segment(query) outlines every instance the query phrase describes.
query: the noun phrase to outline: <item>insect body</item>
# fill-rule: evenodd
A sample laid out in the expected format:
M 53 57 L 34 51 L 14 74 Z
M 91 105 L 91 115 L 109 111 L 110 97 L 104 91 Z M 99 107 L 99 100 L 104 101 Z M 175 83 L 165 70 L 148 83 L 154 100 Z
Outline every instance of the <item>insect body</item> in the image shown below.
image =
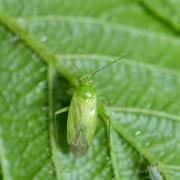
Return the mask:
M 123 58 L 122 57 L 115 60 L 95 71 L 90 77 L 90 78 L 83 78 L 80 82 L 80 84 L 78 88 L 74 91 L 71 102 L 69 108 L 65 108 L 58 110 L 55 114 L 55 116 L 68 110 L 69 110 L 68 114 L 67 127 L 67 141 L 70 146 L 73 153 L 78 156 L 82 156 L 87 151 L 89 146 L 92 142 L 96 127 L 97 109 L 97 98 L 96 93 L 93 87 L 90 82 L 90 79 L 92 79 L 97 73 L 111 65 L 116 62 Z
M 97 114 L 96 101 L 96 93 L 94 89 L 90 83 L 88 79 L 83 79 L 81 82 L 80 86 L 74 91 L 72 99 L 70 104 L 67 123 L 67 139 L 68 143 L 71 147 L 72 152 L 78 156 L 83 155 L 87 150 L 89 146 L 92 142 L 96 127 L 96 118 Z
M 96 93 L 88 78 L 83 78 L 85 79 L 82 79 L 78 88 L 74 91 L 69 108 L 65 108 L 61 109 L 55 113 L 55 116 L 68 110 L 69 110 L 68 114 L 67 127 L 67 141 L 70 146 L 73 153 L 77 156 L 82 156 L 87 151 L 89 146 L 92 142 L 96 127 L 97 107 L 97 100 Z

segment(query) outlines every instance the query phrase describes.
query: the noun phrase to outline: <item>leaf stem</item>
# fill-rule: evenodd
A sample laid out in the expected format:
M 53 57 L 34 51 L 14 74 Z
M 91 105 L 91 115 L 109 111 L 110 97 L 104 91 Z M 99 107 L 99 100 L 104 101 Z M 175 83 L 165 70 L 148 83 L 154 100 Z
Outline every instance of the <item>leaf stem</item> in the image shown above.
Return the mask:
M 56 156 L 57 151 L 55 135 L 55 130 L 54 123 L 53 119 L 54 121 L 53 106 L 53 86 L 54 72 L 52 66 L 49 66 L 48 71 L 48 96 L 49 112 L 49 136 L 50 140 L 51 152 L 52 159 L 54 166 L 56 172 L 55 173 L 57 177 L 57 179 L 60 179 L 60 174 L 57 172 L 59 172 L 58 169 L 57 154 Z

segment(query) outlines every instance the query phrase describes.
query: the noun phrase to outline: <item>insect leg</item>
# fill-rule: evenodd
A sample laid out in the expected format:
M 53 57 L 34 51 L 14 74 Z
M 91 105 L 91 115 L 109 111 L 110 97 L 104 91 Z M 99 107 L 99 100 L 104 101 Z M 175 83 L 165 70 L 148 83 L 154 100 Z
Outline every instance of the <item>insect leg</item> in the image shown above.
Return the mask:
M 110 139 L 111 141 L 111 122 L 109 121 L 111 121 L 109 117 L 106 115 L 107 117 L 106 116 L 107 129 L 108 136 L 109 146 L 109 150 L 111 146 L 110 143 L 111 145 Z
M 62 108 L 56 111 L 55 114 L 55 121 L 54 125 L 55 137 L 56 142 L 58 142 L 58 138 L 57 129 L 57 117 L 56 119 L 57 115 L 58 115 L 68 111 L 69 109 L 69 107 L 66 107 Z
M 68 111 L 69 109 L 69 107 L 66 107 L 62 108 L 56 111 L 55 114 L 55 119 L 57 115 Z
M 100 107 L 99 109 L 99 113 L 100 117 L 104 120 L 107 125 L 107 132 L 108 136 L 107 134 L 108 142 L 109 150 L 111 148 L 110 141 L 111 136 L 110 138 L 111 134 L 111 119 L 110 118 L 106 113 L 103 107 Z

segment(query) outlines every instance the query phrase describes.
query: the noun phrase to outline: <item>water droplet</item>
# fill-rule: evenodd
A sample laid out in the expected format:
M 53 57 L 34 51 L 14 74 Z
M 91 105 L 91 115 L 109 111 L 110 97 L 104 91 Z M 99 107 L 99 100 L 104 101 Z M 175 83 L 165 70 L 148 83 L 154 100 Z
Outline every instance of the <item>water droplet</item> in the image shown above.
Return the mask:
M 46 42 L 48 38 L 46 37 L 48 36 L 42 36 L 40 40 L 42 41 L 40 42 Z
M 49 174 L 53 174 L 54 172 L 54 170 L 52 168 L 50 171 L 49 169 Z
M 45 151 L 48 152 L 50 151 L 49 148 L 45 148 Z
M 145 145 L 147 148 L 151 143 L 150 142 L 146 142 Z
M 33 121 L 28 121 L 27 126 L 29 128 L 33 127 L 34 123 Z
M 136 131 L 135 136 L 137 136 L 141 134 L 143 132 L 139 131 Z

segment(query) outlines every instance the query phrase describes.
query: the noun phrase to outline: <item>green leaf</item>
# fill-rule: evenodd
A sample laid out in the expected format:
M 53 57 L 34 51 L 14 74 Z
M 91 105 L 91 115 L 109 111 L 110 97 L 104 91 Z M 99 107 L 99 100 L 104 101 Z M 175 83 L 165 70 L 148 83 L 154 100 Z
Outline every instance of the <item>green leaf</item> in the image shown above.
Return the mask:
M 28 3 L 24 0 L 19 3 L 18 1 L 0 0 L 0 123 L 0 153 L 1 171 L 4 179 L 108 179 L 140 179 L 148 177 L 147 166 L 156 164 L 163 177 L 171 180 L 180 178 L 180 161 L 179 157 L 180 151 L 178 144 L 180 128 L 179 124 L 180 118 L 179 114 L 180 98 L 180 63 L 178 59 L 180 55 L 179 49 L 180 45 L 179 36 L 153 13 L 139 3 L 130 1 L 117 1 L 113 0 L 99 1 L 92 0 L 85 3 L 80 0 L 73 1 L 69 0 L 65 1 L 53 0 L 49 3 L 48 1 L 33 0 Z M 93 84 L 97 90 L 99 106 L 103 106 L 108 116 L 99 116 L 95 138 L 86 155 L 81 158 L 77 158 L 72 155 L 66 140 L 66 125 L 67 113 L 60 115 L 55 126 L 54 121 L 54 112 L 58 109 L 69 105 L 73 89 L 78 84 L 76 75 L 81 76 L 90 74 L 114 59 L 127 53 L 133 53 L 125 58 L 96 75 L 93 80 Z M 81 72 L 76 72 L 76 65 Z
M 176 0 L 177 1 L 164 0 L 163 3 L 159 0 L 154 0 L 150 1 L 146 0 L 141 0 L 147 8 L 159 18 L 160 18 L 166 22 L 166 23 L 170 25 L 172 29 L 174 29 L 179 35 L 180 31 L 180 10 L 179 12 L 180 6 L 180 1 Z
M 152 162 L 158 161 L 159 169 L 164 176 L 169 179 L 179 179 L 180 175 L 176 173 L 180 160 L 178 156 L 179 152 L 177 139 L 175 138 L 179 137 L 180 121 L 179 117 L 163 113 L 156 112 L 139 109 L 128 109 L 112 108 L 115 109 L 111 111 L 111 118 L 118 122 L 113 125 L 124 138 L 129 140 L 130 143 L 137 148 L 141 155 L 147 159 L 151 159 Z M 124 157 L 115 156 L 114 164 L 122 160 Z M 137 161 L 134 156 L 138 156 L 132 152 L 128 157 L 131 161 L 135 159 Z M 114 149 L 118 148 L 112 143 L 112 150 L 114 145 Z M 113 152 L 112 157 L 116 154 Z M 128 170 L 133 168 L 131 166 Z M 120 144 L 123 146 L 125 145 Z M 126 154 L 128 153 L 123 153 Z
M 25 178 L 30 179 L 34 177 L 41 180 L 45 175 L 47 179 L 51 179 L 54 177 L 53 172 L 52 162 L 49 160 L 50 156 L 48 128 L 47 124 L 48 120 L 47 113 L 48 108 L 47 103 L 47 97 L 48 93 L 46 89 L 47 83 L 47 65 L 31 50 L 22 43 L 17 36 L 9 32 L 2 26 L 0 26 L 0 45 L 1 49 L 0 62 L 0 95 L 1 93 L 0 100 L 0 150 L 2 171 L 4 179 L 21 179 Z
M 62 53 L 65 54 L 95 54 L 113 56 L 120 56 L 128 53 L 132 53 L 132 57 L 137 61 L 145 62 L 153 64 L 157 64 L 162 66 L 169 67 L 176 69 L 180 69 L 180 63 L 175 59 L 180 56 L 180 52 L 175 50 L 180 46 L 179 39 L 175 37 L 168 34 L 153 32 L 143 29 L 139 29 L 135 27 L 131 27 L 119 24 L 114 24 L 96 19 L 89 18 L 67 17 L 59 17 L 41 17 L 29 18 L 25 19 L 21 18 L 19 20 L 19 25 L 25 28 L 28 28 L 29 31 L 36 35 L 38 39 L 44 43 L 48 48 L 56 54 Z M 170 56 L 166 56 L 167 49 L 170 53 Z M 63 39 L 60 41 L 58 40 Z
M 122 125 L 127 124 L 120 129 L 118 128 L 119 124 L 114 124 L 119 133 L 131 144 L 136 148 L 130 157 L 129 153 L 128 156 L 135 165 L 130 167 L 126 166 L 123 166 L 118 167 L 118 163 L 126 160 L 129 163 L 128 159 L 124 159 L 126 152 L 124 152 L 119 160 L 116 153 L 120 151 L 120 147 L 117 148 L 117 143 L 112 144 L 111 150 L 112 158 L 114 165 L 116 179 L 121 179 L 124 173 L 124 178 L 130 177 L 132 172 L 138 172 L 137 168 L 141 168 L 135 157 L 135 152 L 138 151 L 140 155 L 149 160 L 152 164 L 156 162 L 163 167 L 160 169 L 164 176 L 170 179 L 178 179 L 179 174 L 169 175 L 168 173 L 176 170 L 179 166 L 180 159 L 178 157 L 180 150 L 177 146 L 178 146 L 177 140 L 179 136 L 180 125 L 179 110 L 180 102 L 178 97 L 180 96 L 179 75 L 176 71 L 167 70 L 144 64 L 139 64 L 125 59 L 124 61 L 112 66 L 108 68 L 107 72 L 103 72 L 97 76 L 95 81 L 99 99 L 106 104 L 111 118 L 117 121 Z M 70 56 L 59 56 L 60 61 L 64 61 L 69 65 L 68 61 L 72 62 L 81 69 L 81 73 L 93 72 L 97 67 L 101 67 L 111 60 L 104 57 L 96 56 L 89 57 L 80 55 L 76 56 Z M 93 66 L 88 65 L 94 60 Z M 136 139 L 136 136 L 143 139 Z M 120 77 L 116 75 L 120 73 Z M 107 88 L 106 84 L 110 84 Z M 120 170 L 122 174 L 119 175 Z M 122 167 L 126 168 L 122 170 Z M 116 140 L 113 139 L 112 142 Z

